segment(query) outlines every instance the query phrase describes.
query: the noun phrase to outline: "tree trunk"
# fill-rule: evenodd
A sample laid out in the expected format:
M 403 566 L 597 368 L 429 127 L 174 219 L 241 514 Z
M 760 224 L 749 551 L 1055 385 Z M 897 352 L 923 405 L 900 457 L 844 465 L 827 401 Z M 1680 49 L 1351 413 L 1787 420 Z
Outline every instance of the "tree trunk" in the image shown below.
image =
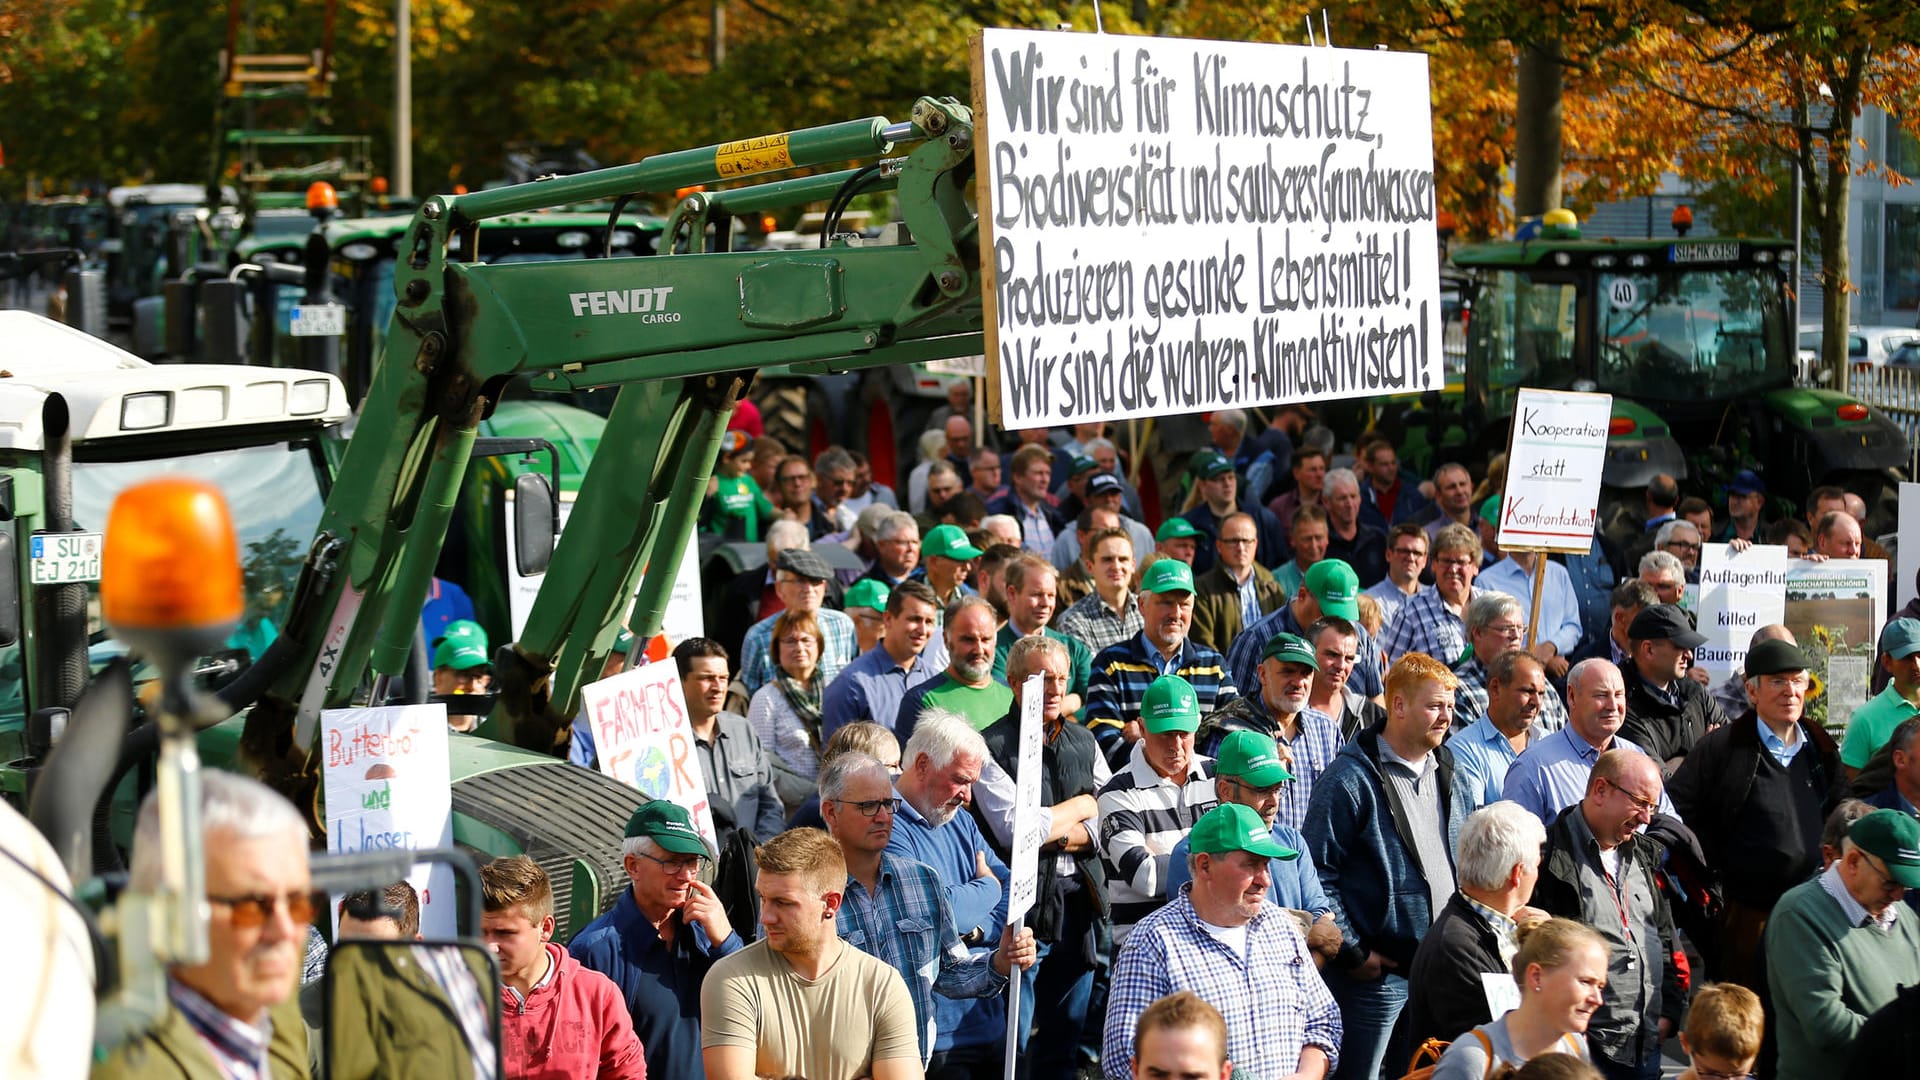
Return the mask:
M 1849 385 L 1848 332 L 1850 321 L 1850 260 L 1848 232 L 1853 135 L 1866 59 L 1865 46 L 1857 46 L 1828 65 L 1826 83 L 1832 95 L 1832 114 L 1826 140 L 1824 199 L 1816 202 L 1824 307 L 1822 323 L 1822 365 L 1829 374 L 1829 385 L 1844 392 Z
M 1556 40 L 1520 46 L 1517 76 L 1514 176 L 1515 180 L 1514 209 L 1519 218 L 1536 216 L 1561 206 L 1562 188 L 1562 79 L 1560 43 Z

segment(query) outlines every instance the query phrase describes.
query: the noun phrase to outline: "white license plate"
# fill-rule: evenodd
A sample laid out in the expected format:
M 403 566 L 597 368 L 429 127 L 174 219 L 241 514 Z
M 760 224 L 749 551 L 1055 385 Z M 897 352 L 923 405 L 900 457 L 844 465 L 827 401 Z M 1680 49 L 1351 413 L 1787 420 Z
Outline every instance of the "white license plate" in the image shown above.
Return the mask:
M 295 337 L 318 336 L 344 336 L 346 312 L 343 305 L 335 304 L 293 306 L 290 310 L 290 334 Z
M 36 534 L 30 538 L 31 584 L 43 585 L 98 581 L 101 575 L 101 557 L 103 546 L 103 534 L 99 533 Z
M 1739 257 L 1739 246 L 1737 242 L 1683 242 L 1674 244 L 1671 261 L 1677 264 L 1715 262 L 1736 262 Z

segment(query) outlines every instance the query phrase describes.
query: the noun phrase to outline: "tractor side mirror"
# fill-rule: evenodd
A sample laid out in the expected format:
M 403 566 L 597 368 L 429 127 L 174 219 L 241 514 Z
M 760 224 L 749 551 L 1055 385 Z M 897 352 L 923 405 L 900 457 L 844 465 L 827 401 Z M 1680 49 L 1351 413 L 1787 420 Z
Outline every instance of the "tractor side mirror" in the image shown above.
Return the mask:
M 542 474 L 528 472 L 516 477 L 513 520 L 516 572 L 521 578 L 544 573 L 550 564 L 555 545 L 557 529 L 554 492 L 548 478 Z

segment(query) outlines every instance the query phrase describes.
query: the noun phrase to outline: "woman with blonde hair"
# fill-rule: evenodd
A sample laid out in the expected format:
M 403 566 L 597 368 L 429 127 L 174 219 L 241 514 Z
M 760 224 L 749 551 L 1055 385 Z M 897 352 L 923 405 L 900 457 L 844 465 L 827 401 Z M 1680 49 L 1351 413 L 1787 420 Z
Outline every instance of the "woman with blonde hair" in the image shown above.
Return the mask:
M 1498 1066 L 1519 1068 L 1535 1057 L 1557 1052 L 1590 1062 L 1584 1036 L 1591 1016 L 1601 1005 L 1607 978 L 1608 953 L 1604 940 L 1588 926 L 1569 919 L 1553 918 L 1521 925 L 1511 970 L 1520 992 L 1520 1006 L 1454 1040 L 1436 1066 L 1432 1080 L 1483 1080 Z

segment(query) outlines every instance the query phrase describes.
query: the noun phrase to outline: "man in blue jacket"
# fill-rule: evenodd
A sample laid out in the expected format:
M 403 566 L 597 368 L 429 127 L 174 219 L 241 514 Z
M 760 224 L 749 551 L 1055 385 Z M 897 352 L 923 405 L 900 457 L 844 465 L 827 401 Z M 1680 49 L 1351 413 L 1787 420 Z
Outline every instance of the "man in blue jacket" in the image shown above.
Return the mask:
M 697 878 L 703 863 L 713 856 L 684 808 L 665 799 L 653 799 L 635 811 L 625 829 L 623 865 L 631 884 L 610 910 L 583 928 L 570 944 L 569 953 L 584 966 L 605 975 L 621 989 L 642 1046 L 649 1076 L 703 1079 L 705 1075 L 701 1046 L 700 997 L 703 980 L 714 962 L 745 946 L 733 929 L 715 892 Z
M 1451 726 L 1456 679 L 1442 663 L 1421 653 L 1408 653 L 1393 665 L 1386 678 L 1387 718 L 1349 742 L 1316 783 L 1305 819 L 1307 851 L 1317 869 L 1343 939 L 1340 951 L 1327 966 L 1326 980 L 1341 1008 L 1345 1037 L 1337 1080 L 1375 1080 L 1382 1062 L 1406 1062 L 1410 1052 L 1396 1031 L 1407 996 L 1406 974 L 1422 937 L 1456 888 L 1451 851 L 1460 816 L 1454 812 L 1452 756 L 1442 744 Z

